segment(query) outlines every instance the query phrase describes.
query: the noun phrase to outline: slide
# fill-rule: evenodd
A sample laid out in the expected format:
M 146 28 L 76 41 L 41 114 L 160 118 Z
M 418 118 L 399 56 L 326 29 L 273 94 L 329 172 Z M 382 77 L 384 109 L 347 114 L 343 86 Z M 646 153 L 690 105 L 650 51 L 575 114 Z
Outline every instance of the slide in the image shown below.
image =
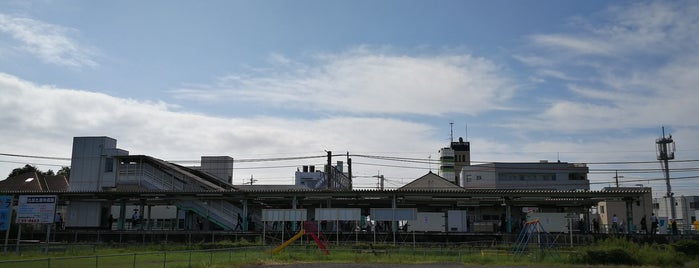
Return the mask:
M 314 233 L 310 233 L 310 234 L 320 249 L 327 255 L 329 255 L 329 251 L 326 246 L 327 242 L 326 240 L 325 243 Z
M 305 234 L 305 230 L 303 229 L 302 229 L 294 236 L 287 241 L 282 244 L 270 252 L 273 254 L 276 253 L 280 251 L 295 241 L 301 237 Z

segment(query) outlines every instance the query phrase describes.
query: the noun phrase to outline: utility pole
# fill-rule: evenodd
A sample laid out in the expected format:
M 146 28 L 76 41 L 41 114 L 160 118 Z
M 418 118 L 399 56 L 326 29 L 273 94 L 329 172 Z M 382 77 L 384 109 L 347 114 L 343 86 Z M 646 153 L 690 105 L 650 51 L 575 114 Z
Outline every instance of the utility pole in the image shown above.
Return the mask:
M 254 185 L 252 184 L 258 180 L 254 179 L 252 173 L 250 179 L 248 183 L 244 183 L 247 184 Z
M 614 177 L 616 182 L 616 186 L 618 189 L 619 185 L 619 178 L 624 178 L 624 176 L 619 176 L 618 174 L 618 170 L 615 170 L 615 175 Z
M 350 155 L 348 151 L 347 154 L 347 160 L 348 170 L 349 186 L 348 186 L 351 191 L 352 188 L 353 181 L 352 176 L 352 160 L 350 157 Z
M 378 179 L 378 181 L 379 181 L 377 186 L 378 186 L 380 190 L 384 190 L 384 179 L 385 181 L 384 175 L 377 174 L 376 176 L 372 176 Z
M 327 162 L 325 170 L 326 172 L 325 177 L 326 175 L 326 188 L 329 189 L 333 188 L 332 185 L 332 174 L 333 172 L 331 164 L 332 164 L 332 152 L 330 151 L 326 151 L 327 153 Z
M 676 221 L 676 211 L 674 198 L 674 194 L 671 189 L 669 170 L 669 160 L 674 159 L 675 145 L 671 134 L 669 137 L 665 137 L 664 127 L 662 127 L 662 138 L 656 139 L 657 151 L 657 159 L 661 161 L 661 166 L 663 167 L 665 175 L 667 190 L 666 196 L 669 200 L 671 213 L 671 219 Z

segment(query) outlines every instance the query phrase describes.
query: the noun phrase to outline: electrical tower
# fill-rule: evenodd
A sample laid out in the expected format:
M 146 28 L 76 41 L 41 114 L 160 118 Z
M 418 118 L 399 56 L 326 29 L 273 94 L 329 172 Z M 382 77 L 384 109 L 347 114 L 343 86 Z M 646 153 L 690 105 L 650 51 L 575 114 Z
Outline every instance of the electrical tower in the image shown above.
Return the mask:
M 657 151 L 657 159 L 661 161 L 661 165 L 664 171 L 665 175 L 667 190 L 666 196 L 669 200 L 671 213 L 671 219 L 676 221 L 676 211 L 674 198 L 674 194 L 671 189 L 669 170 L 669 160 L 674 159 L 675 145 L 671 134 L 669 137 L 665 137 L 664 127 L 662 127 L 662 138 L 656 139 Z

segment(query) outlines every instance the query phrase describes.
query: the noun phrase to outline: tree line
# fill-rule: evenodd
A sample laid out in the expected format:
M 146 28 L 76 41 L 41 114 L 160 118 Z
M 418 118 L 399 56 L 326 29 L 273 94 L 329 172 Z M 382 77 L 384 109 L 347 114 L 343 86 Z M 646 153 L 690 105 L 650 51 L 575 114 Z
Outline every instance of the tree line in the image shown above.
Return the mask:
M 29 172 L 36 172 L 40 176 L 53 176 L 60 175 L 64 176 L 69 179 L 70 175 L 70 167 L 67 166 L 61 167 L 61 169 L 55 172 L 51 169 L 44 172 L 40 170 L 36 167 L 27 163 L 24 167 L 17 168 L 13 169 L 7 177 L 8 178 L 23 174 Z

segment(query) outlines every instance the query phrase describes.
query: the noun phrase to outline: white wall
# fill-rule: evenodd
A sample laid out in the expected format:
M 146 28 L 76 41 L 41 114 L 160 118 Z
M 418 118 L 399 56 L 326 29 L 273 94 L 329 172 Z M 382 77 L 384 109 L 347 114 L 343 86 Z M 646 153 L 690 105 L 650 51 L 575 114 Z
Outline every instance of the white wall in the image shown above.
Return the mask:
M 107 137 L 74 137 L 73 144 L 71 162 L 71 173 L 69 187 L 69 191 L 100 191 L 104 187 L 114 187 L 116 178 L 117 166 L 118 164 L 114 156 L 121 155 L 128 155 L 127 151 L 121 150 L 116 148 L 117 140 Z

